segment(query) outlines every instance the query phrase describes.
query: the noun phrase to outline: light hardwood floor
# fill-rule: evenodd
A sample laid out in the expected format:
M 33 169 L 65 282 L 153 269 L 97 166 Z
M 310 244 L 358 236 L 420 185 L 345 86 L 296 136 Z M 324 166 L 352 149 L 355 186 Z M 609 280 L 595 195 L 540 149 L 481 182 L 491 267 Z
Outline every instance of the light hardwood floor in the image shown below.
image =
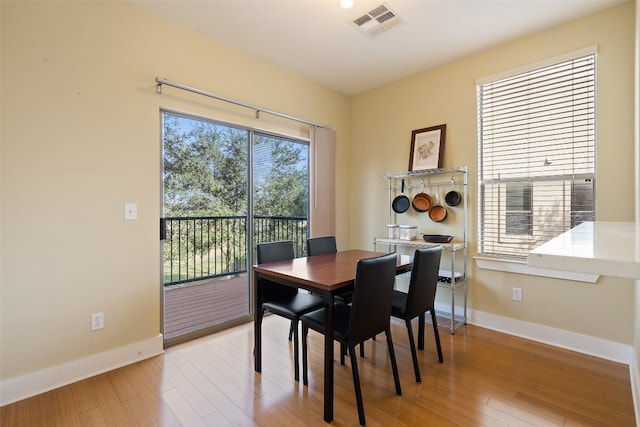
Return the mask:
M 405 325 L 393 319 L 392 332 L 400 371 L 403 396 L 396 396 L 384 338 L 367 342 L 365 359 L 358 358 L 367 422 L 371 426 L 634 426 L 635 422 L 628 367 L 469 325 L 452 334 L 440 327 L 445 362 L 438 364 L 431 329 L 427 326 L 426 349 L 419 354 L 423 383 L 415 384 Z M 289 321 L 276 316 L 267 316 L 263 326 L 263 373 L 253 372 L 253 325 L 249 323 L 193 341 L 168 348 L 163 355 L 0 408 L 0 426 L 10 426 L 276 426 L 323 425 L 322 337 L 310 331 L 310 385 L 305 387 L 293 380 L 292 346 L 287 339 Z M 332 426 L 359 425 L 348 358 L 344 367 L 336 361 L 334 419 Z

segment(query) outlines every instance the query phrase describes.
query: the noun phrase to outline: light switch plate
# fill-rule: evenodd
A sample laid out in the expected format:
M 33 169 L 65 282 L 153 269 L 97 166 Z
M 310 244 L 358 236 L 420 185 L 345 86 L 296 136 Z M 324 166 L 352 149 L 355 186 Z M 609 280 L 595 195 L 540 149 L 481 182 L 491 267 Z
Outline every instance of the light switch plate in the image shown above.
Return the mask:
M 125 220 L 137 220 L 137 204 L 135 203 L 125 203 L 125 211 L 124 216 Z

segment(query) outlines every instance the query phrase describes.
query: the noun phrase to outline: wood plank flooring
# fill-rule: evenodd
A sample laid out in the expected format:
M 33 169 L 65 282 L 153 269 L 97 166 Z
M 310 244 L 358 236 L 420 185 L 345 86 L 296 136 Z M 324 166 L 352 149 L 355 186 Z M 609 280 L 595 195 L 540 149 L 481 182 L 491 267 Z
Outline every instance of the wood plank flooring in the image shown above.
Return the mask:
M 415 384 L 405 325 L 393 319 L 392 332 L 401 378 L 403 396 L 396 396 L 384 338 L 367 342 L 365 359 L 358 359 L 368 426 L 634 426 L 635 422 L 628 366 L 615 363 L 468 325 L 451 335 L 444 328 L 440 328 L 445 362 L 438 364 L 431 328 L 427 324 L 426 347 L 419 355 L 423 384 Z M 310 357 L 309 386 L 305 387 L 293 380 L 292 344 L 287 340 L 289 321 L 276 316 L 267 316 L 263 326 L 263 373 L 253 372 L 253 324 L 249 323 L 167 349 L 163 355 L 0 408 L 0 426 L 11 426 L 324 426 L 322 374 L 323 341 L 321 335 L 309 332 Z M 334 426 L 359 425 L 349 362 L 344 367 L 336 360 L 335 375 Z

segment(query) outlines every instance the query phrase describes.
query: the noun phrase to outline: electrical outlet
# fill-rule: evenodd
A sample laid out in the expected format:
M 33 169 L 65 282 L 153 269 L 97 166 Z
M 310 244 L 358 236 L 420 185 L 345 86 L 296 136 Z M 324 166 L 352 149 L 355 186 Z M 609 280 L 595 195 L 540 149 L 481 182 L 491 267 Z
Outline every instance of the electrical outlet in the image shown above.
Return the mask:
M 91 330 L 93 331 L 104 328 L 104 314 L 105 313 L 102 312 L 98 313 L 93 313 L 91 319 Z
M 513 287 L 512 290 L 512 299 L 515 301 L 522 301 L 522 289 L 520 288 Z

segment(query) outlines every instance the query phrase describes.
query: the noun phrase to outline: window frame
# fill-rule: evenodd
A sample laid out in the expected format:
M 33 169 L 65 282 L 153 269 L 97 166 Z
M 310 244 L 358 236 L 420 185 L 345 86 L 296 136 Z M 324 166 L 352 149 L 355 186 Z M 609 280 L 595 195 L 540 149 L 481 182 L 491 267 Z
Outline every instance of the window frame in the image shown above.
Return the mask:
M 594 96 L 592 118 L 593 116 L 593 141 L 592 150 L 593 154 L 591 158 L 592 172 L 586 175 L 584 182 L 591 184 L 593 200 L 592 205 L 593 219 L 595 219 L 595 162 L 595 124 L 597 113 L 595 102 L 597 64 L 596 62 L 597 46 L 589 46 L 589 47 L 547 59 L 533 64 L 483 78 L 476 81 L 478 92 L 478 188 L 479 192 L 478 201 L 478 253 L 476 257 L 479 268 L 497 269 L 505 271 L 513 271 L 513 266 L 503 268 L 502 263 L 511 263 L 519 265 L 516 269 L 522 273 L 527 273 L 522 267 L 523 262 L 526 268 L 526 256 L 520 255 L 515 258 L 489 251 L 484 251 L 485 213 L 484 207 L 485 201 L 484 185 L 489 181 L 483 176 L 482 127 L 482 101 L 480 92 L 482 85 L 524 74 L 573 60 L 592 55 L 594 60 L 593 69 L 594 80 L 592 86 Z M 572 175 L 567 173 L 554 177 L 527 177 L 520 179 L 513 178 L 499 183 L 505 187 L 518 183 L 526 183 L 530 188 L 528 197 L 534 197 L 536 190 L 536 182 L 549 180 L 553 178 L 560 180 L 560 185 L 570 185 L 573 190 L 576 180 L 567 179 Z M 534 237 L 523 233 L 507 233 L 506 219 L 504 224 L 497 225 L 504 228 L 503 235 L 515 241 L 519 238 L 526 242 Z M 569 216 L 571 224 L 570 229 L 576 225 L 576 220 L 573 212 L 576 195 L 571 193 L 569 198 Z M 516 212 L 507 208 L 506 191 L 503 188 L 501 207 L 505 218 L 510 211 Z M 538 270 L 527 274 L 558 277 L 558 275 L 551 272 Z M 535 202 L 531 199 L 530 222 L 535 223 Z M 590 282 L 594 281 L 592 276 L 575 279 Z M 494 179 L 494 183 L 499 181 Z

